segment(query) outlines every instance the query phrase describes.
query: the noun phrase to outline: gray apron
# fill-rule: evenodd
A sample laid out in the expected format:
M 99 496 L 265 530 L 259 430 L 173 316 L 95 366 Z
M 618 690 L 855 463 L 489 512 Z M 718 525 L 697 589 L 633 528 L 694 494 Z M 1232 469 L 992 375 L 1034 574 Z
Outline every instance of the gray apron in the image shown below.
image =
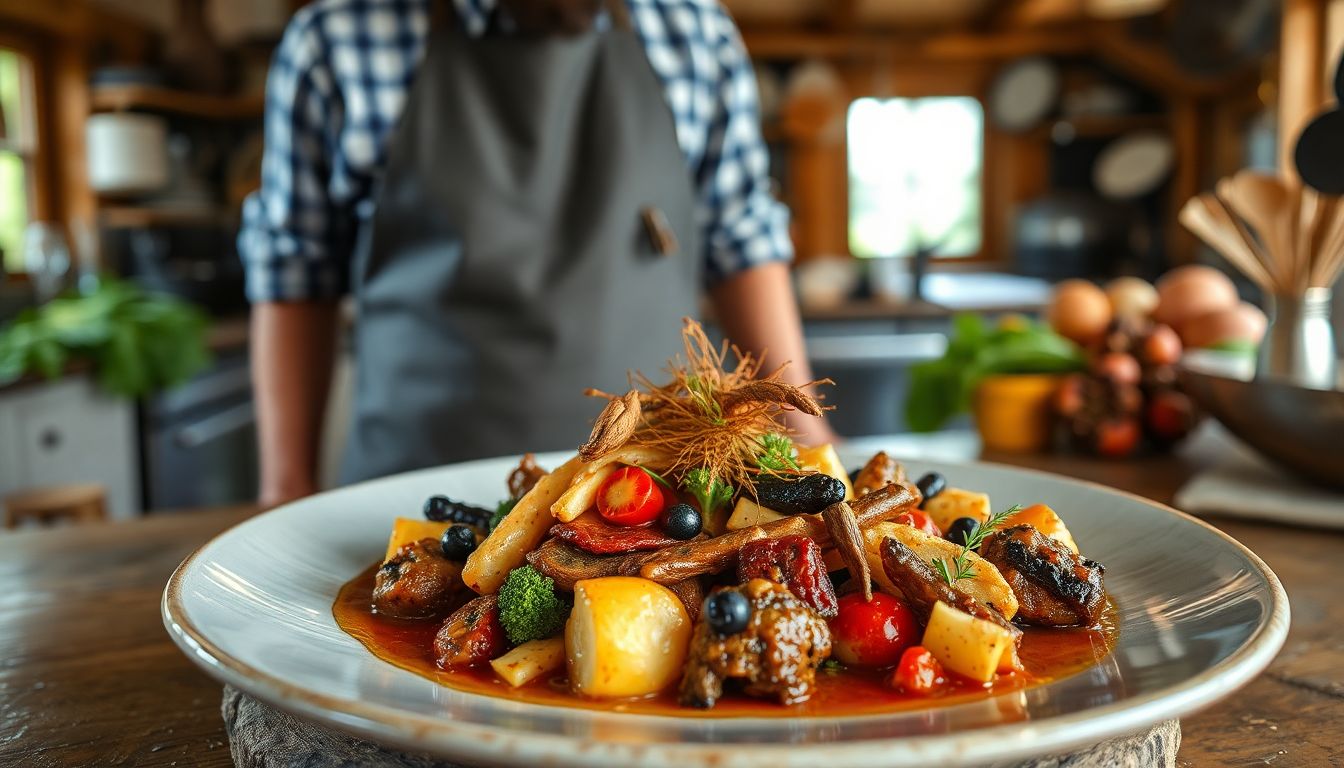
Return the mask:
M 346 482 L 464 459 L 576 447 L 586 439 L 593 418 L 604 403 L 582 397 L 586 386 L 625 392 L 628 368 L 655 375 L 680 348 L 680 318 L 695 315 L 701 280 L 694 194 L 663 90 L 620 7 L 615 28 L 570 38 L 468 37 L 454 20 L 432 27 L 424 60 L 391 140 L 372 218 L 352 266 L 352 284 L 358 312 L 354 335 L 356 370 L 354 407 L 343 473 Z M 643 217 L 659 210 L 678 245 L 673 253 L 660 253 Z

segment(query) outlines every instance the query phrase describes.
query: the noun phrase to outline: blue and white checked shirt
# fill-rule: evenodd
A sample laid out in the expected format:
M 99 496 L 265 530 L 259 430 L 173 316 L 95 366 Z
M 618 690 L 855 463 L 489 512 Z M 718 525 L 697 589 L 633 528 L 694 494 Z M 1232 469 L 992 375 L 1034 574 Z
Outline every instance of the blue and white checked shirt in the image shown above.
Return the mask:
M 246 201 L 238 244 L 246 268 L 248 297 L 255 302 L 333 298 L 347 291 L 352 251 L 359 228 L 371 220 L 375 182 L 385 162 L 387 144 L 425 50 L 432 0 L 317 0 L 295 14 L 275 55 L 269 78 L 261 188 Z M 768 155 L 760 135 L 755 77 L 735 24 L 716 0 L 627 0 L 634 26 L 675 117 L 677 137 L 696 188 L 707 278 L 711 283 L 752 266 L 792 258 L 785 208 L 769 194 Z M 471 35 L 483 35 L 497 0 L 454 0 L 465 29 Z

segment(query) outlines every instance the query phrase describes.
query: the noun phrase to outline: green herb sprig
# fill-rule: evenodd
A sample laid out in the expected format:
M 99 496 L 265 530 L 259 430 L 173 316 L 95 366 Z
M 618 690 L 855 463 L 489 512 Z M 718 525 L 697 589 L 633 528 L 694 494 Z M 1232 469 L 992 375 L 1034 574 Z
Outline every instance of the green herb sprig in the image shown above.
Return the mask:
M 993 514 L 970 534 L 955 558 L 949 563 L 945 558 L 933 558 L 930 563 L 947 584 L 952 585 L 963 579 L 975 577 L 976 573 L 968 555 L 979 548 L 987 536 L 998 528 L 1009 518 L 1023 509 L 1022 505 L 1015 505 L 1004 511 Z
M 770 433 L 761 437 L 760 442 L 762 450 L 757 459 L 758 466 L 765 472 L 776 473 L 800 470 L 796 457 L 796 450 L 792 440 L 786 435 L 775 433 Z

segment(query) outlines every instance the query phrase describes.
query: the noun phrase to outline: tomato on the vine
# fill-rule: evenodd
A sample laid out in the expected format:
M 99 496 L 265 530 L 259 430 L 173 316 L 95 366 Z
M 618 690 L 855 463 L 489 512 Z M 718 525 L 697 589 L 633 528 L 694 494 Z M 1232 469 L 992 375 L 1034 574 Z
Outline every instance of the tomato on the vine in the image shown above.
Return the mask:
M 639 467 L 625 466 L 618 469 L 601 484 L 597 493 L 596 504 L 599 514 L 610 523 L 626 526 L 635 526 L 647 524 L 657 519 L 667 505 L 667 501 L 662 490 L 649 474 Z
M 920 640 L 920 627 L 911 609 L 902 601 L 887 594 L 874 592 L 871 602 L 865 601 L 862 594 L 856 592 L 840 597 L 838 615 L 829 621 L 833 639 L 833 654 L 841 662 L 847 665 L 870 667 L 884 667 L 896 664 L 906 649 Z

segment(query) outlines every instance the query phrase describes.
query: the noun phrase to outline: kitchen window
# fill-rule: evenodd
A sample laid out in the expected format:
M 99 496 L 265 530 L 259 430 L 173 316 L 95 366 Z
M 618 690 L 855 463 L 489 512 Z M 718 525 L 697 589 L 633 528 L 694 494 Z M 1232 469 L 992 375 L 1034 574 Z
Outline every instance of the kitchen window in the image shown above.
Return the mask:
M 852 102 L 847 118 L 849 182 L 849 245 L 855 256 L 910 256 L 925 249 L 940 257 L 966 257 L 980 253 L 982 240 L 982 188 L 984 121 L 981 103 L 971 96 L 944 96 L 915 98 L 862 98 Z
M 34 103 L 32 60 L 16 50 L 0 47 L 0 244 L 5 270 L 12 273 L 23 271 L 22 241 L 25 228 L 30 220 L 35 194 L 35 160 L 37 153 L 37 136 Z

